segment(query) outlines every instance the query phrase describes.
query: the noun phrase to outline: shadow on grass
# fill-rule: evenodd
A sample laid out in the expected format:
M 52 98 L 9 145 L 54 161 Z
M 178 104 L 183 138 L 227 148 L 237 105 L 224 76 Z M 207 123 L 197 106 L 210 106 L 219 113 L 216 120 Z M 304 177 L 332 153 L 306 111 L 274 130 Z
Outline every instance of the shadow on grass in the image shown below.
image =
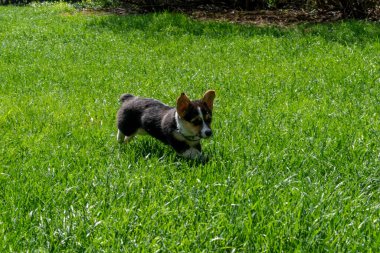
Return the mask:
M 300 25 L 299 28 L 303 36 L 309 36 L 320 37 L 329 42 L 336 42 L 344 45 L 357 44 L 363 44 L 361 45 L 376 43 L 380 43 L 380 24 L 377 22 L 371 22 L 352 20 L 345 21 L 341 21 L 334 23 L 312 24 L 308 24 Z
M 176 154 L 174 150 L 169 146 L 167 146 L 153 139 L 148 138 L 136 138 L 132 143 L 126 144 L 122 144 L 119 146 L 119 150 L 124 156 L 131 152 L 132 148 L 135 155 L 133 156 L 136 163 L 142 158 L 147 159 L 156 159 L 175 164 L 178 169 L 182 169 L 184 167 L 181 165 L 185 164 L 190 167 L 195 167 L 207 164 L 210 159 L 206 154 L 199 159 L 191 160 L 193 159 L 184 158 Z
M 337 42 L 343 44 L 364 44 L 378 42 L 380 41 L 380 26 L 378 22 L 355 21 L 356 20 L 340 21 L 335 23 L 303 24 L 297 26 L 285 27 L 268 26 L 262 27 L 251 25 L 240 25 L 223 22 L 201 21 L 193 20 L 182 14 L 174 14 L 165 12 L 163 13 L 157 13 L 138 15 L 128 15 L 124 16 L 112 15 L 104 15 L 101 19 L 90 21 L 89 26 L 93 29 L 105 29 L 110 30 L 116 33 L 129 33 L 138 31 L 143 33 L 144 37 L 177 36 L 183 36 L 187 35 L 196 36 L 202 36 L 210 38 L 219 38 L 232 36 L 251 37 L 263 36 L 276 37 L 313 37 L 318 36 L 329 42 Z
M 125 155 L 134 153 L 136 161 L 143 157 L 146 158 L 152 157 L 156 157 L 157 159 L 161 159 L 161 158 L 166 156 L 168 153 L 167 147 L 157 141 L 152 140 L 139 136 L 140 137 L 135 137 L 130 143 L 126 144 L 118 144 L 119 146 L 119 151 Z

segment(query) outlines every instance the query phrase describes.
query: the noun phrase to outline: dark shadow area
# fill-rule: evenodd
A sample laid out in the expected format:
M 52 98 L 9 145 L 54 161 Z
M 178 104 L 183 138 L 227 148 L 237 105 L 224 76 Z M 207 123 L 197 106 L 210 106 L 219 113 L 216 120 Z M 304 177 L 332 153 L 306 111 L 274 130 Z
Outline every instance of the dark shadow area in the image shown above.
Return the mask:
M 214 38 L 219 38 L 233 36 L 249 37 L 258 36 L 283 37 L 311 37 L 316 36 L 321 37 L 327 41 L 340 43 L 344 45 L 351 44 L 364 44 L 378 42 L 380 41 L 380 24 L 376 22 L 368 22 L 355 20 L 351 20 L 321 23 L 304 23 L 294 26 L 288 26 L 284 27 L 271 25 L 269 26 L 245 25 L 232 24 L 227 22 L 211 21 L 200 21 L 192 19 L 183 14 L 164 12 L 162 13 L 157 13 L 126 15 L 104 15 L 101 20 L 89 21 L 88 27 L 91 29 L 103 29 L 110 30 L 116 33 L 126 34 L 137 31 L 142 32 L 146 38 L 153 37 L 157 38 L 161 37 L 166 38 L 169 36 L 183 36 L 187 35 Z
M 133 139 L 130 143 L 126 144 L 118 144 L 119 146 L 119 151 L 124 154 L 130 153 L 132 148 L 138 155 L 137 154 L 135 158 L 137 162 L 141 157 L 148 158 L 153 156 L 158 158 L 159 159 L 162 157 L 167 156 L 169 151 L 170 151 L 169 148 L 155 140 L 139 136 Z
M 304 36 L 318 36 L 329 42 L 336 42 L 345 45 L 357 44 L 362 45 L 375 43 L 380 41 L 380 23 L 352 20 L 348 20 L 335 23 L 313 24 L 307 24 L 300 26 L 300 30 Z
M 265 35 L 279 37 L 286 35 L 288 31 L 279 27 L 266 27 L 244 26 L 235 25 L 225 22 L 214 22 L 210 21 L 204 22 L 193 20 L 182 14 L 165 12 L 160 13 L 139 14 L 129 15 L 110 15 L 106 16 L 100 21 L 98 20 L 89 24 L 90 27 L 110 30 L 117 33 L 128 33 L 134 31 L 140 31 L 145 33 L 145 36 L 157 37 L 158 36 L 180 36 L 185 35 L 204 36 L 214 38 L 229 36 L 240 36 L 249 37 L 255 35 Z
M 226 0 L 222 1 L 214 0 L 103 0 L 105 4 L 109 3 L 114 5 L 122 6 L 145 12 L 149 12 L 172 11 L 190 14 L 189 13 L 202 11 L 207 13 L 228 12 L 232 11 L 237 12 L 267 11 L 289 10 L 301 12 L 318 13 L 320 14 L 331 11 L 340 14 L 342 18 L 369 19 L 374 19 L 379 18 L 380 10 L 380 4 L 378 0 L 291 0 Z
M 140 137 L 135 138 L 132 143 L 124 144 L 119 144 L 119 152 L 125 155 L 130 152 L 130 149 L 132 149 L 136 152 L 135 155 L 135 162 L 138 162 L 142 158 L 146 159 L 155 158 L 161 160 L 166 161 L 168 157 L 174 155 L 175 151 L 169 146 L 167 146 L 154 139 L 150 137 Z M 184 158 L 176 154 L 173 161 L 175 165 L 178 169 L 182 169 L 182 164 L 185 163 L 190 167 L 194 167 L 206 164 L 210 160 L 209 156 L 205 155 L 198 159 L 193 159 L 195 160 Z

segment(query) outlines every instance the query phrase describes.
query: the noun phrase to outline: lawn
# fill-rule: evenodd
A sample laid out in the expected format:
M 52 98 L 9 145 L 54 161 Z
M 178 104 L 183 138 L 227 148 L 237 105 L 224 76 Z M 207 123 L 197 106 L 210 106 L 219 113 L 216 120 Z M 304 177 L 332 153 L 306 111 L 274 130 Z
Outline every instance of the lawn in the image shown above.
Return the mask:
M 182 15 L 168 13 L 121 16 L 104 13 L 82 12 L 63 4 L 0 8 L 0 252 L 180 252 L 297 252 L 376 252 L 380 246 L 380 24 L 361 21 L 347 21 L 329 24 L 307 24 L 285 28 L 194 21 Z M 213 119 L 214 138 L 203 142 L 203 150 L 211 158 L 204 164 L 178 158 L 172 149 L 147 136 L 140 136 L 128 145 L 119 145 L 116 140 L 115 114 L 119 107 L 118 98 L 123 93 L 156 98 L 172 106 L 182 90 L 191 98 L 200 98 L 207 89 L 216 89 Z

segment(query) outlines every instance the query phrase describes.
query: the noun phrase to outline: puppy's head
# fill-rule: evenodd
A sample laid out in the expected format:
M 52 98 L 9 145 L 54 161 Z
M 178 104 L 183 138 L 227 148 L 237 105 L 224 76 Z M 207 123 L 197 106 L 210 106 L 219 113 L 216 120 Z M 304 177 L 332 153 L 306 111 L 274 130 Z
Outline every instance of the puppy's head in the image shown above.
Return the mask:
M 209 138 L 212 134 L 211 126 L 212 116 L 213 103 L 215 96 L 215 90 L 208 90 L 204 95 L 202 99 L 198 100 L 192 101 L 183 92 L 177 100 L 177 105 L 176 109 L 179 117 L 178 123 L 180 128 L 181 133 L 186 136 L 190 136 L 202 138 Z

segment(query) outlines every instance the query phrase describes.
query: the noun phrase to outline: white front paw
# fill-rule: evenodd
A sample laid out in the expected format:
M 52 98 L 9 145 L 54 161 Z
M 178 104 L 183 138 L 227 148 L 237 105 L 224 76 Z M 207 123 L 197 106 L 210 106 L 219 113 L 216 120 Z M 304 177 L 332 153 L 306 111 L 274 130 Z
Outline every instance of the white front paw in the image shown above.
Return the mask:
M 184 152 L 180 154 L 183 157 L 193 159 L 197 159 L 201 157 L 201 153 L 198 149 L 192 148 L 190 148 Z

